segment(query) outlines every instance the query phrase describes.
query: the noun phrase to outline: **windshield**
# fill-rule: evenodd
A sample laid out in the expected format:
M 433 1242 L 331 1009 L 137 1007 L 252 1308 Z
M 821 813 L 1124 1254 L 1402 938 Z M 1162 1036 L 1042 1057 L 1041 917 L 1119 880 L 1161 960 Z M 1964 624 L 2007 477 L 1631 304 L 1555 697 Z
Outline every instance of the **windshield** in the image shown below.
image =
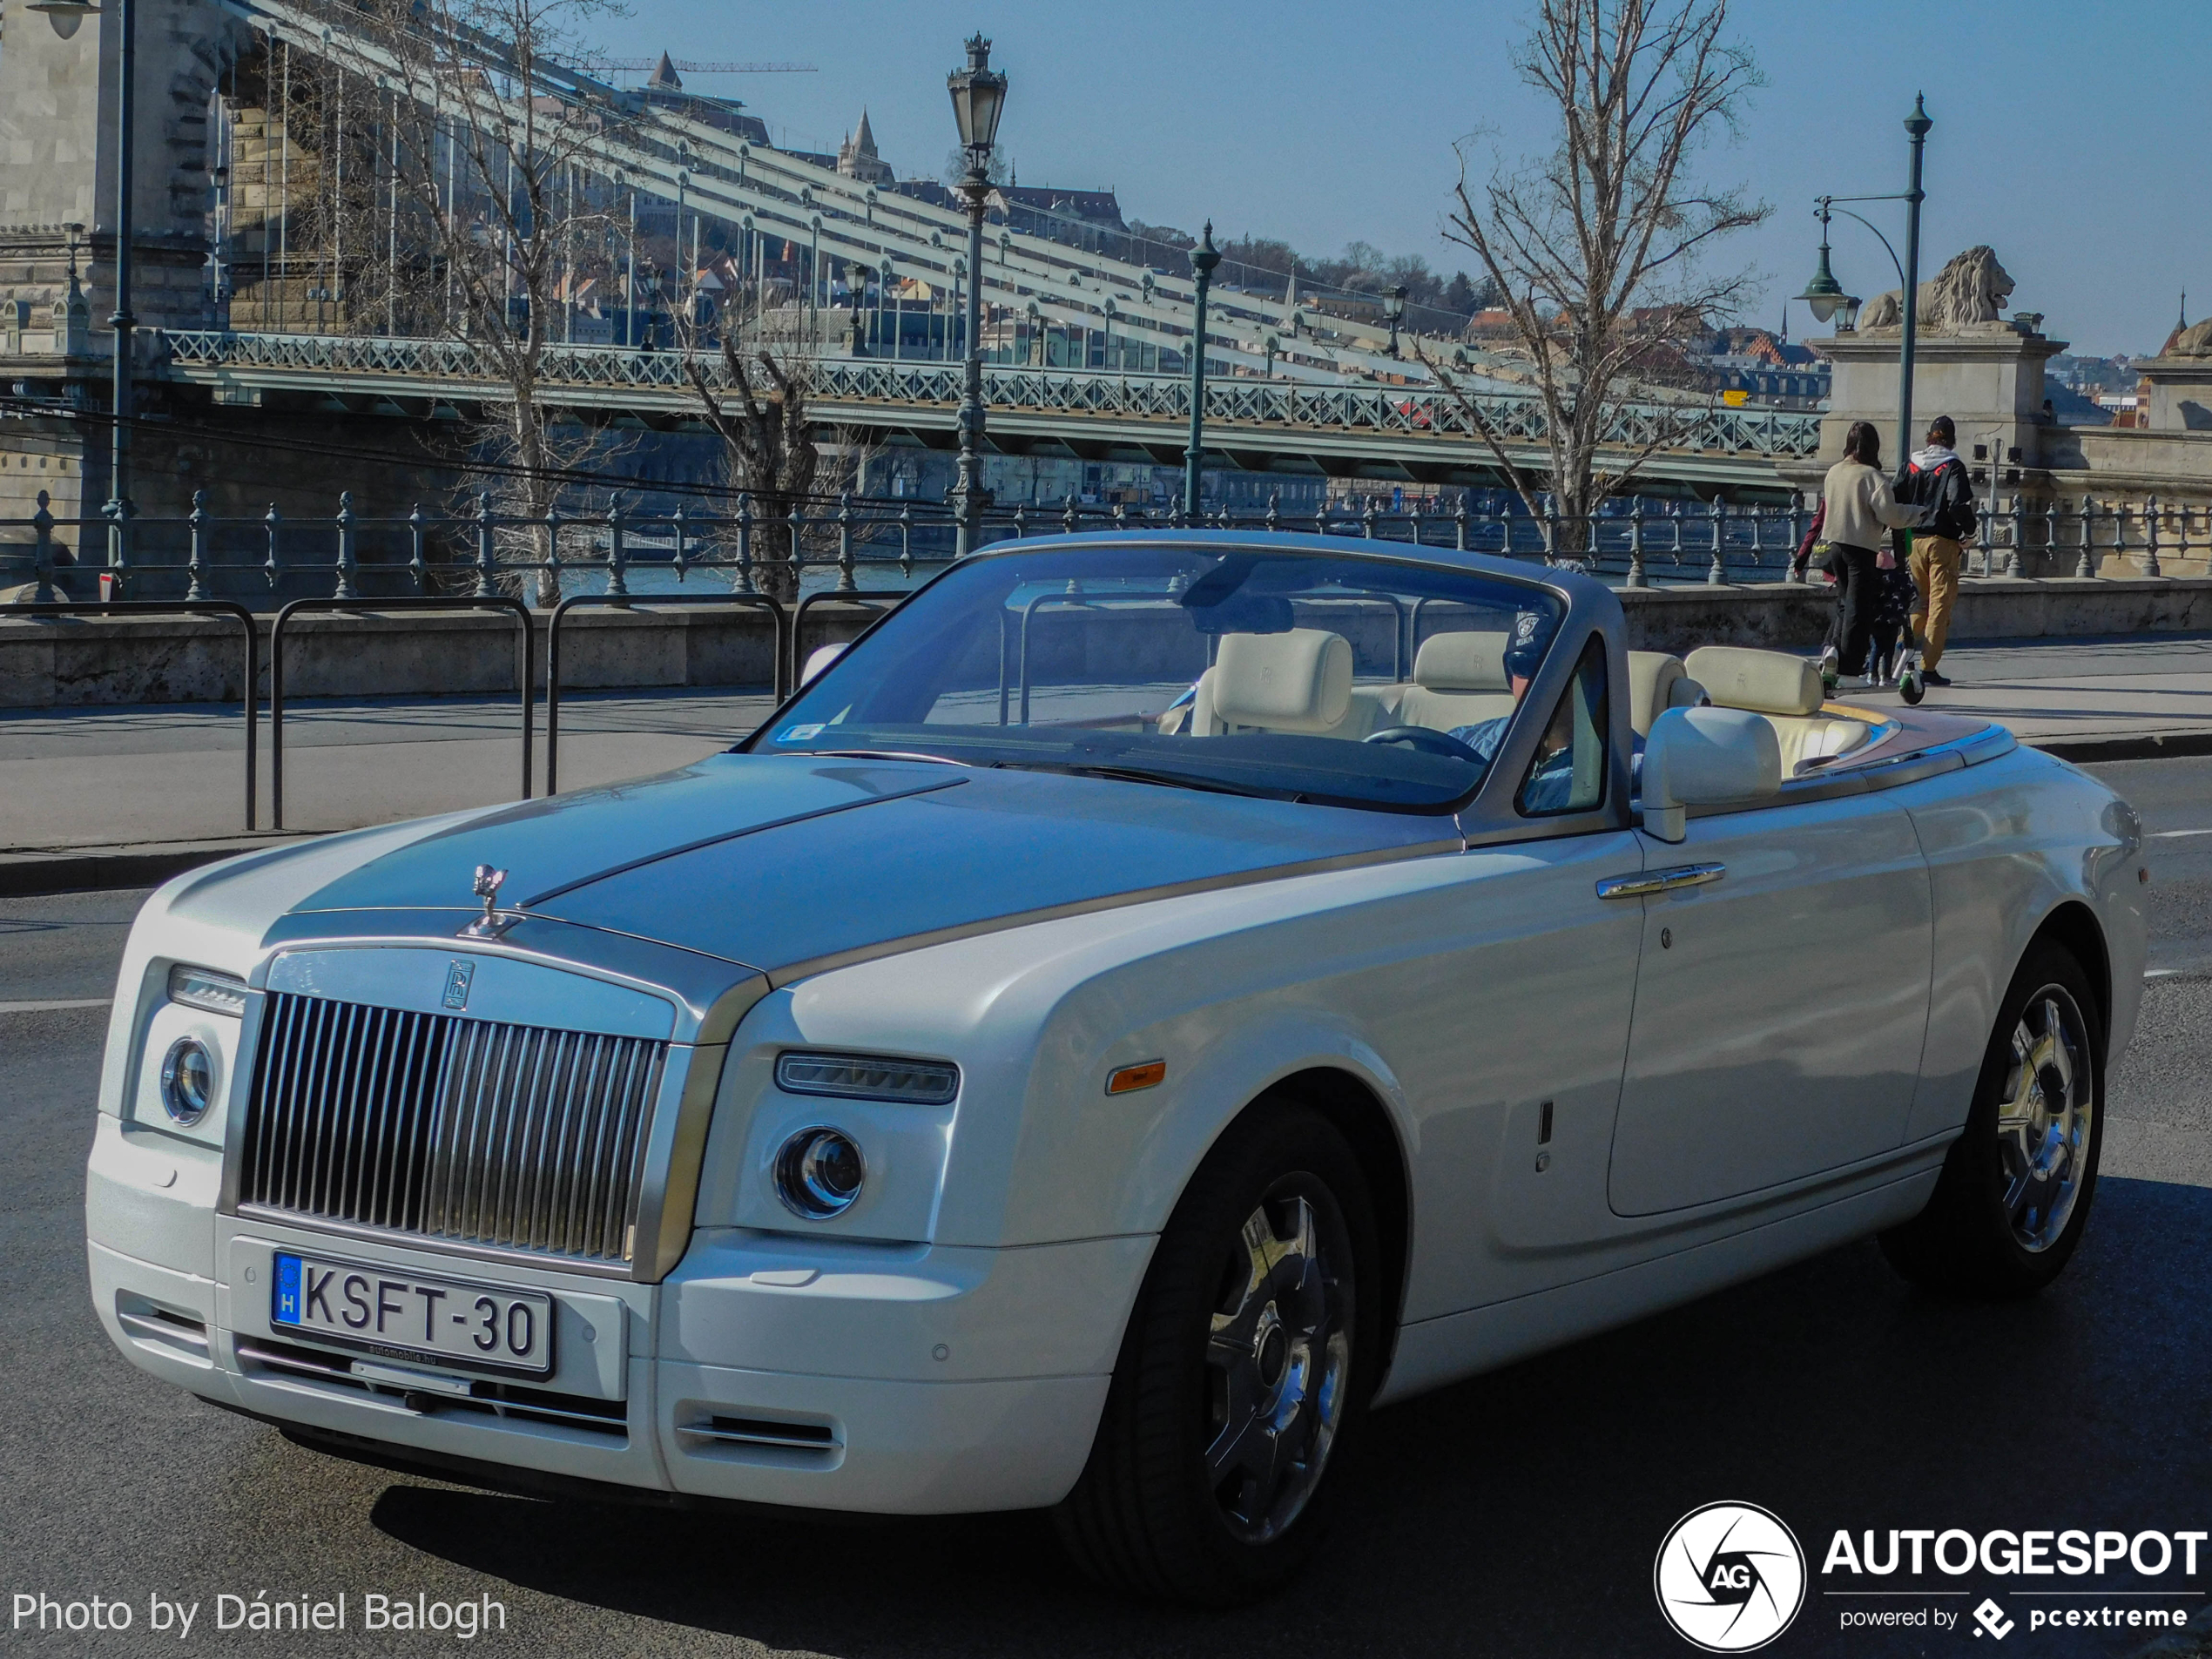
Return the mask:
M 1516 705 L 1558 629 L 1564 604 L 1548 590 L 1488 576 L 1316 551 L 1104 542 L 988 554 L 956 566 L 894 612 L 861 647 L 831 665 L 745 747 L 758 753 L 860 752 L 934 759 L 969 765 L 1039 768 L 1272 798 L 1429 812 L 1458 805 L 1480 783 Z

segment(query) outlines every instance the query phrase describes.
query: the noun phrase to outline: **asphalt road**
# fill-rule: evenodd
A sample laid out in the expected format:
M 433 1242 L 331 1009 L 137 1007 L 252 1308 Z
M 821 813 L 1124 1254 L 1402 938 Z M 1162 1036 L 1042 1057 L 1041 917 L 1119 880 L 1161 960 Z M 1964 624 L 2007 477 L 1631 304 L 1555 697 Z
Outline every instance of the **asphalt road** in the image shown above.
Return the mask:
M 492 1595 L 507 1608 L 508 1632 L 467 1646 L 531 1655 L 818 1653 L 889 1659 L 944 1655 L 1666 1655 L 1692 1653 L 1658 1623 L 1649 1588 L 1655 1548 L 1678 1515 L 1716 1498 L 1747 1498 L 1782 1514 L 1811 1548 L 1840 1527 L 2203 1527 L 2212 1470 L 2212 759 L 2131 763 L 2101 769 L 2142 808 L 2154 833 L 2155 951 L 2142 1030 L 2110 1084 L 2107 1172 L 2085 1245 L 2057 1287 L 2030 1303 L 1995 1306 L 1939 1302 L 1905 1288 L 1869 1244 L 1847 1247 L 1683 1308 L 1378 1414 L 1342 1527 L 1310 1578 L 1267 1606 L 1214 1617 L 1121 1604 L 1074 1577 L 1036 1516 L 819 1527 L 491 1496 L 330 1460 L 154 1382 L 111 1352 L 86 1303 L 80 1203 L 104 1011 L 97 1007 L 0 1013 L 0 1118 L 8 1146 L 0 1224 L 8 1299 L 0 1335 L 0 1610 L 19 1592 L 132 1597 L 136 1625 L 125 1635 L 39 1635 L 0 1623 L 0 1642 L 22 1652 L 424 1653 L 455 1648 L 449 1635 L 225 1636 L 206 1629 L 217 1594 Z M 138 894 L 0 900 L 0 1006 L 103 997 Z M 1814 1600 L 1774 1654 L 1955 1652 L 1966 1635 L 1838 1634 L 1834 1603 Z M 2006 1643 L 2038 1653 L 2134 1654 L 2143 1636 L 2048 1634 Z M 204 1604 L 190 1642 L 147 1630 L 148 1595 Z

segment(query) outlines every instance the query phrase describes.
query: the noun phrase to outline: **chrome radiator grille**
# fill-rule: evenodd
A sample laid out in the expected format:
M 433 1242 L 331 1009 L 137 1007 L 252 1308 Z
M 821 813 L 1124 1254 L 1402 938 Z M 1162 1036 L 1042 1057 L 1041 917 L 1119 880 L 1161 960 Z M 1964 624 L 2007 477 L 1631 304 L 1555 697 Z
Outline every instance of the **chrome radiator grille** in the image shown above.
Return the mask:
M 239 1189 L 240 1203 L 382 1230 L 610 1263 L 630 1261 L 651 1116 L 666 1058 L 665 1042 L 408 1012 L 289 994 L 270 995 L 253 1076 Z

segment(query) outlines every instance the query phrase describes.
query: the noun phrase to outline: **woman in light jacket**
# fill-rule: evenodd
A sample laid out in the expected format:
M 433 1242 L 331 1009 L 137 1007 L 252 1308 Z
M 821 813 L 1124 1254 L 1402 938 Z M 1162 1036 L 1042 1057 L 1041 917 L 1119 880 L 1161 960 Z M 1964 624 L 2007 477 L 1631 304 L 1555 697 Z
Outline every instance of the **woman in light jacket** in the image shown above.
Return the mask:
M 1878 599 L 1878 553 L 1889 529 L 1911 527 L 1921 522 L 1923 509 L 1898 502 L 1880 468 L 1878 432 L 1871 423 L 1859 421 L 1849 428 L 1843 457 L 1825 475 L 1822 494 L 1825 532 L 1837 556 L 1842 689 L 1863 689 L 1874 614 Z

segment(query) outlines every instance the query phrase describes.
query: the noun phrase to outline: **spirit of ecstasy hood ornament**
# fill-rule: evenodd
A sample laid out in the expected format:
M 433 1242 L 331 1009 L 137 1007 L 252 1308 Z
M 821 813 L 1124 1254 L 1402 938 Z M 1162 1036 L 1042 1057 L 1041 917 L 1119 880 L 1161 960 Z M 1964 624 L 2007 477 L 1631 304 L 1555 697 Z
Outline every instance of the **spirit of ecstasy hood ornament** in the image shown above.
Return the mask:
M 515 915 L 501 916 L 497 907 L 499 888 L 507 878 L 508 872 L 487 863 L 475 867 L 472 888 L 474 894 L 483 901 L 483 914 L 470 923 L 463 931 L 465 936 L 482 938 L 499 937 L 520 918 Z

